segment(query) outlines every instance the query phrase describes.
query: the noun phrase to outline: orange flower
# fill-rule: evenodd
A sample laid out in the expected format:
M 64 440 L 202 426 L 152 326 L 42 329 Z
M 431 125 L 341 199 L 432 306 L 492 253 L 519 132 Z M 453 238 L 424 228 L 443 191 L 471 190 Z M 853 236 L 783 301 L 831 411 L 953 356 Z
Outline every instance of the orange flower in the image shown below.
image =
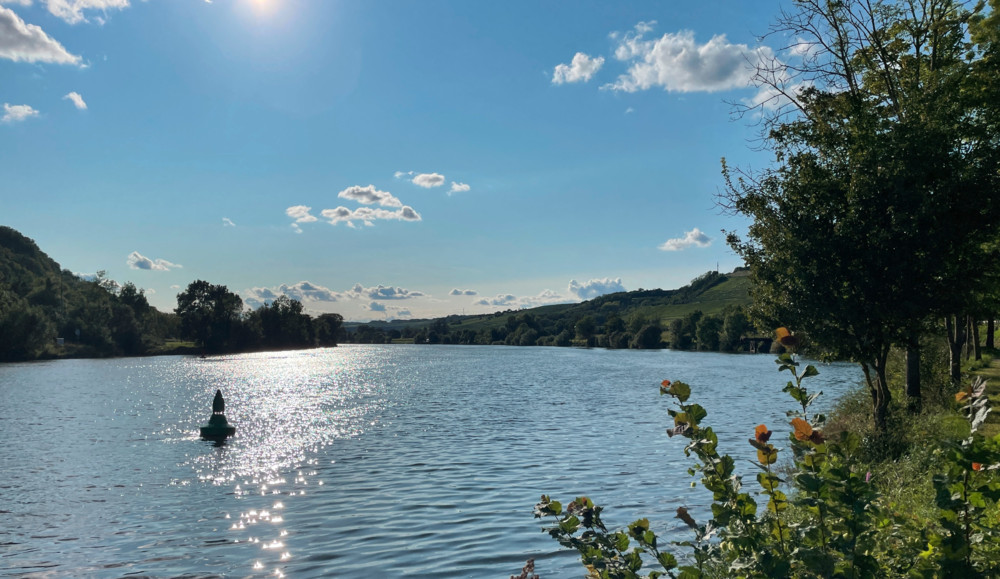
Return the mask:
M 982 464 L 977 462 L 973 462 L 972 465 L 972 470 L 975 471 L 981 471 L 982 469 Z
M 971 396 L 971 386 L 969 389 L 961 391 L 955 394 L 955 398 L 957 402 L 961 402 L 967 398 Z
M 671 384 L 671 381 L 666 379 L 661 382 L 661 386 L 664 388 L 669 388 Z
M 785 327 L 781 327 L 776 330 L 776 337 L 780 344 L 788 348 L 794 349 L 798 345 L 800 341 L 799 337 L 795 336 Z
M 758 442 L 763 443 L 767 443 L 772 433 L 765 425 L 761 424 L 756 427 L 755 432 L 755 437 Z

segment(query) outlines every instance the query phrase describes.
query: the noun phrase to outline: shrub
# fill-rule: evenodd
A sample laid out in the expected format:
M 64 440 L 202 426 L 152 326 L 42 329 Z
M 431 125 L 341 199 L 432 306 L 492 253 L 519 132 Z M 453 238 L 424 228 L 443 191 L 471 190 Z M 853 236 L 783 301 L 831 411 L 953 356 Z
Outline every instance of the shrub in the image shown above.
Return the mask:
M 674 422 L 667 435 L 688 438 L 685 453 L 698 461 L 690 471 L 712 495 L 711 520 L 696 522 L 683 506 L 675 514 L 692 531 L 694 539 L 666 544 L 652 529 L 648 518 L 638 519 L 623 530 L 610 531 L 601 520 L 602 507 L 581 496 L 565 506 L 545 495 L 535 507 L 535 516 L 553 521 L 546 529 L 563 546 L 577 550 L 591 574 L 602 578 L 673 577 L 983 577 L 998 574 L 996 509 L 1000 487 L 994 474 L 1000 463 L 1000 436 L 986 440 L 977 431 L 989 413 L 984 383 L 978 381 L 954 397 L 962 404 L 970 434 L 960 440 L 943 440 L 926 456 L 930 469 L 899 474 L 924 478 L 928 509 L 917 514 L 899 512 L 872 481 L 873 474 L 861 461 L 866 441 L 845 422 L 836 430 L 823 428 L 826 419 L 809 411 L 818 394 L 809 393 L 802 381 L 819 373 L 813 365 L 802 369 L 790 353 L 778 357 L 779 369 L 793 375 L 784 390 L 798 403 L 791 420 L 790 446 L 791 466 L 782 478 L 774 467 L 781 451 L 770 442 L 771 430 L 759 424 L 748 444 L 756 454 L 758 492 L 748 492 L 735 469 L 735 458 L 717 453 L 718 439 L 710 426 L 703 425 L 708 411 L 689 401 L 691 388 L 683 382 L 662 381 L 659 392 L 672 398 L 676 406 L 668 411 Z M 670 548 L 687 551 L 679 559 Z M 643 576 L 645 566 L 657 567 Z

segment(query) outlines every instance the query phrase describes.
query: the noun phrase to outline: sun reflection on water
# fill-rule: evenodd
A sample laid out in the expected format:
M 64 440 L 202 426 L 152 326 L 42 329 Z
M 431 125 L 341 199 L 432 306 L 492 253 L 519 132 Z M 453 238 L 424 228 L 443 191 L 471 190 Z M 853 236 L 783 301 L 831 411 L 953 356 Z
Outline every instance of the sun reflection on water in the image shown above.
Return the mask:
M 287 501 L 306 495 L 306 487 L 324 485 L 318 478 L 318 460 L 314 458 L 320 449 L 348 437 L 356 437 L 379 425 L 381 413 L 387 405 L 384 386 L 367 378 L 376 374 L 382 363 L 379 359 L 367 359 L 354 349 L 347 355 L 343 348 L 323 350 L 217 357 L 206 360 L 192 360 L 189 368 L 195 378 L 204 385 L 205 401 L 192 401 L 192 409 L 199 402 L 205 405 L 193 411 L 188 432 L 197 433 L 197 423 L 204 421 L 215 389 L 220 389 L 225 397 L 227 419 L 238 428 L 236 435 L 221 446 L 213 447 L 205 443 L 202 452 L 190 454 L 189 463 L 199 483 L 218 486 L 232 486 L 231 497 L 247 505 L 234 520 L 227 520 L 223 528 L 229 530 L 231 542 L 255 545 L 259 550 L 246 554 L 254 572 L 266 571 L 283 578 L 282 565 L 291 561 L 293 549 L 286 543 L 295 536 L 288 529 Z M 178 437 L 173 432 L 169 440 L 191 444 L 192 435 Z M 192 481 L 174 481 L 183 485 Z

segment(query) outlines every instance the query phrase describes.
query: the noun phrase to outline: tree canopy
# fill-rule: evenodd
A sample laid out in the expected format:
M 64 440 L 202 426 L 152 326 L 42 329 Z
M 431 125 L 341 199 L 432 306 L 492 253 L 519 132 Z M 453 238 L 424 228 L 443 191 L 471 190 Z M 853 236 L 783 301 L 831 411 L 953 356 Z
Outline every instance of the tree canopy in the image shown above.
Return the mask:
M 971 8 L 950 0 L 900 0 L 825 2 L 801 0 L 779 19 L 774 31 L 797 39 L 804 57 L 799 66 L 772 62 L 758 69 L 757 82 L 773 96 L 763 109 L 766 144 L 774 150 L 775 166 L 757 173 L 736 171 L 722 163 L 727 184 L 723 205 L 753 220 L 744 238 L 730 232 L 728 241 L 750 266 L 754 315 L 761 323 L 804 330 L 832 355 L 858 360 L 868 377 L 876 426 L 884 427 L 890 395 L 884 374 L 890 346 L 904 343 L 930 318 L 967 309 L 981 291 L 987 258 L 1000 222 L 1000 205 L 994 194 L 1000 187 L 1000 140 L 996 129 L 995 48 L 995 14 L 984 20 L 981 5 Z

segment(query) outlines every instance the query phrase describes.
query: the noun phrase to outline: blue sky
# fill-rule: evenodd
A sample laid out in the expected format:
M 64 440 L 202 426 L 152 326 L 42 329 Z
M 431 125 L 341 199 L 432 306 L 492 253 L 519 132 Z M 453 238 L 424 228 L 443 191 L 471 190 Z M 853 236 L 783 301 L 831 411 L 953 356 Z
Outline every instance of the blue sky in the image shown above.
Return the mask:
M 710 269 L 731 270 L 741 262 L 725 245 L 721 230 L 743 230 L 744 220 L 720 213 L 713 198 L 721 190 L 720 158 L 742 167 L 767 165 L 769 156 L 753 149 L 753 119 L 732 120 L 732 103 L 755 99 L 745 65 L 761 55 L 783 56 L 780 47 L 756 44 L 780 6 L 777 2 L 549 2 L 265 0 L 0 0 L 0 222 L 32 238 L 64 268 L 86 275 L 105 269 L 110 278 L 144 288 L 152 304 L 167 312 L 176 306 L 175 295 L 196 278 L 228 286 L 252 306 L 281 293 L 302 300 L 310 313 L 339 312 L 351 321 L 480 313 L 590 298 L 609 291 L 678 287 Z

